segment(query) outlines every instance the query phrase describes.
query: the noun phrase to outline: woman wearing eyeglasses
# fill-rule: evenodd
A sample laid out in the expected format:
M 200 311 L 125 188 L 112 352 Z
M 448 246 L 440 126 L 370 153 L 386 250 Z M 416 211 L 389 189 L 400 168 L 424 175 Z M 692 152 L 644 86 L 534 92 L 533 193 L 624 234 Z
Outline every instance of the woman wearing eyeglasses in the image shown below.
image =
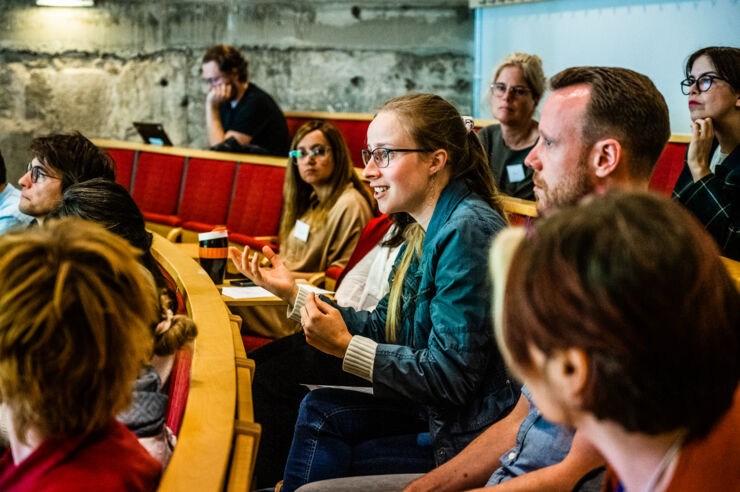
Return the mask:
M 524 165 L 524 160 L 539 138 L 538 123 L 532 117 L 545 88 L 546 79 L 542 67 L 542 62 L 538 56 L 522 53 L 512 53 L 504 58 L 495 70 L 489 93 L 492 115 L 499 123 L 481 129 L 478 135 L 486 151 L 498 189 L 507 195 L 528 200 L 534 200 L 533 184 L 532 180 L 533 170 Z
M 373 200 L 368 190 L 355 173 L 344 138 L 335 126 L 325 121 L 314 120 L 306 123 L 298 129 L 292 141 L 283 186 L 283 207 L 279 233 L 280 255 L 283 265 L 298 278 L 307 278 L 332 266 L 345 267 L 366 224 L 372 217 Z M 294 321 L 286 320 L 284 309 L 262 308 L 235 309 L 244 321 L 245 330 L 262 336 L 281 337 L 295 332 L 298 326 Z
M 505 415 L 520 396 L 517 387 L 509 380 L 492 339 L 490 312 L 490 283 L 486 276 L 486 248 L 493 237 L 506 225 L 485 154 L 472 128 L 449 103 L 435 95 L 421 94 L 398 97 L 385 104 L 368 128 L 367 149 L 363 151 L 364 171 L 382 213 L 406 212 L 416 221 L 407 231 L 409 240 L 397 259 L 389 293 L 371 313 L 338 307 L 298 287 L 278 257 L 265 250 L 275 268 L 267 270 L 232 249 L 232 258 L 241 271 L 290 303 L 292 319 L 300 319 L 307 342 L 320 350 L 343 360 L 343 370 L 371 382 L 373 394 L 326 388 L 312 391 L 302 402 L 284 477 L 283 491 L 290 491 L 307 482 L 357 474 L 424 472 L 450 459 L 488 426 Z
M 673 196 L 695 214 L 718 243 L 723 255 L 740 261 L 740 49 L 731 47 L 706 47 L 690 55 L 685 68 L 686 79 L 681 83 L 683 93 L 687 95 L 691 119 L 691 141 L 687 150 L 684 169 L 674 188 Z

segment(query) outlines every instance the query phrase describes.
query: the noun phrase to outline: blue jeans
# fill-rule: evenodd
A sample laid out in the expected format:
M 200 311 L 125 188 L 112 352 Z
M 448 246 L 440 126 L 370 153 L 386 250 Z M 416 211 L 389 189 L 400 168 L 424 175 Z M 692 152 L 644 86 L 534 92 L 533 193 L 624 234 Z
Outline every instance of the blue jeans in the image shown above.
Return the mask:
M 384 400 L 365 393 L 335 389 L 325 388 L 310 392 L 301 403 L 294 436 L 285 471 L 282 492 L 291 492 L 305 483 L 339 477 L 388 473 L 424 473 L 434 468 L 435 462 L 427 422 L 422 418 L 419 406 L 413 402 Z

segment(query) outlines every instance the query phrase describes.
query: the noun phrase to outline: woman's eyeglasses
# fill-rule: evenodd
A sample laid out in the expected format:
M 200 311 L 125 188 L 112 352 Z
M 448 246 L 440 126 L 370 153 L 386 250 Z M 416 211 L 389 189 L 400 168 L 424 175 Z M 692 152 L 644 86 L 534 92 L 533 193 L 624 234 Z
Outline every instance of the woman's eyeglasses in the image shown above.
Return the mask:
M 398 152 L 433 152 L 429 149 L 408 149 L 386 148 L 378 148 L 371 150 L 363 149 L 361 152 L 362 159 L 365 166 L 369 165 L 371 161 L 379 168 L 385 168 L 389 166 L 391 153 Z
M 685 95 L 689 95 L 691 91 L 691 86 L 696 86 L 698 92 L 700 93 L 708 91 L 711 87 L 714 80 L 719 80 L 726 81 L 726 79 L 718 76 L 704 73 L 697 78 L 690 77 L 680 82 L 682 93 Z
M 329 147 L 315 146 L 309 150 L 302 148 L 290 151 L 288 156 L 295 162 L 313 156 L 324 156 L 330 149 Z
M 502 83 L 492 83 L 490 86 L 492 92 L 495 96 L 500 97 L 506 95 L 507 91 L 511 91 L 512 95 L 515 97 L 522 97 L 531 92 L 528 88 L 521 86 L 508 86 Z

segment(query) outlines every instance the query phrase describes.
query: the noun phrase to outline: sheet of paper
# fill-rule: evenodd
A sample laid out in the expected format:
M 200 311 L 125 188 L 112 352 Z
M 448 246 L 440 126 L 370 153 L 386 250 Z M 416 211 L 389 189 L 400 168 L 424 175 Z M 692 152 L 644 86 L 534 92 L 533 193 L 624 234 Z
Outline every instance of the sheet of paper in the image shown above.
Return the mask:
M 276 297 L 272 293 L 262 287 L 254 286 L 247 287 L 222 287 L 222 294 L 233 299 L 243 299 L 266 298 Z M 317 294 L 333 294 L 333 292 L 322 289 L 309 284 L 301 284 L 304 289 L 311 291 Z
M 322 388 L 330 388 L 344 390 L 349 391 L 353 391 L 362 393 L 373 394 L 373 387 L 349 386 L 323 385 L 301 384 L 305 387 L 311 391 Z

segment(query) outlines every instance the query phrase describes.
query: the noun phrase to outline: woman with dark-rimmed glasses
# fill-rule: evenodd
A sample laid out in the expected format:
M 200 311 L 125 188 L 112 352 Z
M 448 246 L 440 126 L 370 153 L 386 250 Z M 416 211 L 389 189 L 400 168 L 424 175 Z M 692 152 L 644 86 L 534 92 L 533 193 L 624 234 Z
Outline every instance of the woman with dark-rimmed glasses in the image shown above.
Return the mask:
M 539 138 L 538 123 L 533 117 L 537 106 L 545 89 L 546 80 L 540 58 L 536 55 L 515 52 L 508 55 L 500 61 L 494 72 L 488 95 L 492 114 L 498 123 L 481 129 L 478 135 L 486 151 L 497 188 L 506 195 L 529 200 L 534 200 L 533 184 L 532 180 L 533 170 L 524 165 L 524 160 Z
M 740 49 L 732 47 L 706 47 L 690 55 L 685 68 L 686 79 L 681 82 L 682 92 L 687 95 L 691 119 L 691 141 L 687 150 L 684 169 L 673 190 L 673 196 L 695 214 L 718 243 L 723 255 L 740 261 Z

